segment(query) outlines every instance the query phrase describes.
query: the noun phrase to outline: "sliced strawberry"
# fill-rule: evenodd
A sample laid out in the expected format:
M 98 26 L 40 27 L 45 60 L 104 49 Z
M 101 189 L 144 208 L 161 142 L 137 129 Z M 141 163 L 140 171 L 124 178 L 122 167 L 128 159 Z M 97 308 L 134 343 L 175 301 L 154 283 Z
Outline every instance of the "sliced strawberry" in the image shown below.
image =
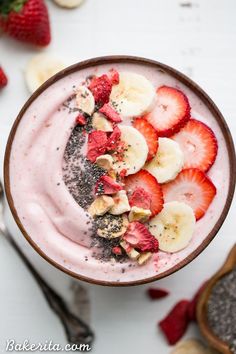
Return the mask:
M 148 121 L 142 118 L 136 118 L 133 123 L 134 128 L 135 128 L 145 137 L 148 147 L 149 151 L 147 159 L 147 161 L 151 160 L 156 154 L 158 147 L 158 135 L 156 131 L 151 124 L 148 123 Z
M 96 103 L 100 106 L 104 105 L 104 104 L 109 102 L 109 98 L 111 93 L 112 88 L 112 84 L 108 76 L 106 74 L 99 77 L 93 77 L 90 83 L 89 88 L 93 94 L 94 98 Z
M 165 289 L 157 288 L 149 288 L 147 291 L 147 293 L 150 298 L 150 299 L 154 300 L 163 298 L 169 295 L 169 291 Z
M 163 137 L 167 137 L 171 136 L 179 131 L 186 123 L 190 118 L 190 106 L 187 98 L 185 94 L 179 90 L 175 88 L 167 86 L 162 86 L 157 89 L 157 102 L 153 110 L 148 114 L 144 117 L 156 130 L 159 136 Z
M 85 125 L 86 124 L 86 120 L 84 115 L 80 113 L 76 118 L 76 123 L 80 125 Z
M 8 81 L 7 77 L 5 73 L 1 67 L 0 68 L 0 89 L 7 85 Z
M 216 194 L 216 188 L 212 182 L 206 174 L 200 170 L 195 168 L 191 168 L 189 169 L 185 169 L 180 172 L 176 179 L 162 186 L 164 197 L 165 202 L 176 201 L 184 202 L 189 205 L 193 209 L 195 214 L 196 220 L 198 220 L 203 217 Z
M 97 182 L 95 188 L 95 193 L 98 194 L 106 194 L 111 195 L 109 194 L 114 194 L 123 189 L 121 185 L 117 183 L 114 179 L 106 175 L 102 176 L 101 176 Z
M 142 252 L 157 252 L 159 248 L 159 244 L 157 239 L 152 235 L 146 227 L 146 226 L 139 222 L 130 222 L 128 226 L 126 233 L 123 235 L 123 239 L 130 245 L 139 250 Z
M 110 78 L 112 85 L 116 85 L 119 84 L 119 74 L 113 67 L 110 71 L 109 69 L 110 77 Z
M 129 197 L 129 203 L 131 207 L 134 206 L 145 209 L 150 209 L 151 207 L 151 202 L 152 198 L 151 196 L 144 188 L 140 187 L 136 187 L 133 192 Z
M 106 102 L 99 110 L 99 112 L 105 115 L 107 119 L 111 121 L 111 122 L 118 123 L 122 121 L 122 119 L 120 115 L 108 104 Z
M 88 136 L 87 153 L 87 157 L 91 162 L 95 162 L 97 157 L 105 153 L 106 149 L 107 141 L 107 136 L 105 132 L 97 130 L 90 133 Z
M 189 323 L 188 312 L 189 301 L 187 300 L 182 300 L 177 303 L 165 318 L 160 322 L 159 321 L 159 326 L 161 330 L 165 336 L 169 344 L 172 345 L 176 344 L 182 337 L 185 333 L 187 329 Z
M 215 161 L 217 153 L 218 147 L 217 141 L 215 136 L 212 130 L 205 124 L 199 121 L 194 119 L 190 119 L 184 127 L 180 131 L 180 132 L 173 136 L 173 139 L 178 142 L 184 154 L 184 159 L 185 161 L 184 168 L 198 168 L 205 172 L 208 171 Z
M 126 177 L 124 182 L 125 184 L 125 188 L 128 194 L 129 199 L 136 188 L 141 187 L 142 187 L 149 196 L 151 196 L 151 202 L 150 209 L 152 213 L 152 217 L 159 213 L 162 210 L 163 206 L 163 195 L 161 187 L 154 176 L 151 175 L 148 171 L 144 170 L 141 170 L 137 173 Z

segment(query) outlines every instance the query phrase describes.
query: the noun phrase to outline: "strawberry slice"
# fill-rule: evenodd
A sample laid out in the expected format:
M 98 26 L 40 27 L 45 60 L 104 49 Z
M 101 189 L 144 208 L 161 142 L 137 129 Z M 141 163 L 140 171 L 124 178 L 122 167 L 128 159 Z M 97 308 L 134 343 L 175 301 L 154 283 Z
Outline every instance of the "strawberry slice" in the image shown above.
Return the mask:
M 109 194 L 114 194 L 123 189 L 121 185 L 117 183 L 114 179 L 106 175 L 102 176 L 101 176 L 99 180 L 97 182 L 95 188 L 95 193 L 99 195 L 102 194 L 106 194 L 111 195 Z
M 128 226 L 127 230 L 123 237 L 123 239 L 127 242 L 132 246 L 142 252 L 157 252 L 159 248 L 159 244 L 157 239 L 152 235 L 146 227 L 146 226 L 139 222 L 130 222 Z
M 195 214 L 196 220 L 198 220 L 203 217 L 216 194 L 216 188 L 212 182 L 206 174 L 200 170 L 195 168 L 191 168 L 189 169 L 185 169 L 180 172 L 176 179 L 162 186 L 164 197 L 165 202 L 176 201 L 184 202 L 189 205 L 193 209 Z
M 151 195 L 151 202 L 150 209 L 152 213 L 151 217 L 155 216 L 157 214 L 162 210 L 163 206 L 163 195 L 161 187 L 154 176 L 151 175 L 148 171 L 144 170 L 141 170 L 137 173 L 129 176 L 125 178 L 124 182 L 125 184 L 125 188 L 128 194 L 129 199 L 132 194 L 136 188 L 141 187 L 145 190 L 150 197 Z
M 112 84 L 109 78 L 105 73 L 104 75 L 103 75 L 99 77 L 94 77 L 91 81 L 89 87 L 90 90 L 93 94 L 96 104 L 98 104 L 100 106 L 104 105 L 104 104 L 109 102 L 109 98 L 111 93 L 112 88 Z
M 147 192 L 141 187 L 136 187 L 133 192 L 130 196 L 129 199 L 129 203 L 131 207 L 134 206 L 145 209 L 147 209 L 149 210 L 151 206 L 151 195 Z
M 205 172 L 208 171 L 215 161 L 217 153 L 218 147 L 217 141 L 215 136 L 212 130 L 205 124 L 195 119 L 190 119 L 184 127 L 180 130 L 181 131 L 172 137 L 177 142 L 178 142 L 184 154 L 184 168 L 198 168 Z
M 91 162 L 95 162 L 97 157 L 105 153 L 105 152 L 107 148 L 107 136 L 105 132 L 97 130 L 92 132 L 88 135 L 87 153 L 87 157 Z
M 178 132 L 186 123 L 190 118 L 190 106 L 187 98 L 185 94 L 179 90 L 175 88 L 167 86 L 162 86 L 157 89 L 157 102 L 153 110 L 148 114 L 144 118 L 157 130 L 158 136 L 165 137 L 169 137 Z
M 133 123 L 134 128 L 136 128 L 145 138 L 148 146 L 149 152 L 148 151 L 147 161 L 151 160 L 156 154 L 158 147 L 158 135 L 156 131 L 150 123 L 148 123 L 148 121 L 142 118 L 136 118 Z
M 7 77 L 5 73 L 1 67 L 0 68 L 0 89 L 7 85 L 8 81 Z

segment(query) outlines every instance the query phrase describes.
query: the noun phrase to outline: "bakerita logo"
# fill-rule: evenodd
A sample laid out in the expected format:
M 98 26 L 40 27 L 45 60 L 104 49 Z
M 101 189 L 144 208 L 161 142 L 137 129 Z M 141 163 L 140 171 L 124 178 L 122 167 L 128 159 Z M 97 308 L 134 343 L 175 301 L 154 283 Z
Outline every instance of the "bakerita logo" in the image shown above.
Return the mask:
M 67 352 L 73 352 L 78 351 L 83 352 L 87 352 L 91 350 L 91 348 L 89 344 L 69 344 L 69 343 L 63 346 L 59 344 L 55 343 L 51 340 L 44 343 L 38 342 L 40 343 L 30 343 L 27 339 L 22 342 L 23 343 L 18 343 L 13 339 L 8 339 L 6 343 L 6 352 L 33 352 L 37 351 L 42 352 L 62 352 L 60 351 Z

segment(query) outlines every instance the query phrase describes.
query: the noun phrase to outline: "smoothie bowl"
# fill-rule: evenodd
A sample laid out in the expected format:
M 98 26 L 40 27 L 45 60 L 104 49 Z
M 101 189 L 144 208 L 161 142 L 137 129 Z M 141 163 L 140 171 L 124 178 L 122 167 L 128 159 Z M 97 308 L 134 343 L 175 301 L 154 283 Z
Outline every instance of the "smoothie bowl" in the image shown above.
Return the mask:
M 235 183 L 235 156 L 230 132 L 219 110 L 206 94 L 192 81 L 172 68 L 154 61 L 140 58 L 119 56 L 95 58 L 70 67 L 51 78 L 32 95 L 19 114 L 12 128 L 6 149 L 4 170 L 6 194 L 13 215 L 22 233 L 39 254 L 56 267 L 70 275 L 89 282 L 105 285 L 136 285 L 156 280 L 175 272 L 195 258 L 209 243 L 217 233 L 226 216 L 232 200 Z

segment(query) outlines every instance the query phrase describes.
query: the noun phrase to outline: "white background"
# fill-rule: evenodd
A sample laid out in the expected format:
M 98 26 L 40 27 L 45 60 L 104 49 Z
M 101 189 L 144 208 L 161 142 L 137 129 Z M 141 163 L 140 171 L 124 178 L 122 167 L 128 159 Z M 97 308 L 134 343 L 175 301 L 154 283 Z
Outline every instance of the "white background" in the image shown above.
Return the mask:
M 85 4 L 76 10 L 68 11 L 56 7 L 53 3 L 48 1 L 52 27 L 52 44 L 45 50 L 63 59 L 69 64 L 99 55 L 120 54 L 138 55 L 158 60 L 174 67 L 187 74 L 203 88 L 218 105 L 225 117 L 233 135 L 236 139 L 236 68 L 236 4 L 235 0 L 142 0 L 85 0 Z M 157 329 L 156 324 L 176 301 L 182 298 L 191 296 L 202 282 L 216 271 L 223 261 L 235 241 L 235 223 L 236 207 L 234 203 L 228 216 L 217 237 L 197 259 L 176 274 L 160 281 L 156 285 L 170 289 L 171 295 L 166 299 L 155 302 L 149 301 L 144 293 L 148 285 L 130 288 L 109 288 L 87 285 L 92 301 L 92 325 L 96 332 L 96 339 L 92 352 L 96 354 L 113 354 L 134 352 L 140 354 L 145 352 L 159 354 L 169 353 L 170 349 Z M 5 240 L 0 238 L 0 272 L 1 280 L 0 303 L 0 349 L 3 353 L 6 339 L 13 338 L 20 342 L 27 338 L 36 343 L 51 339 L 55 342 L 65 344 L 66 340 L 60 323 L 48 307 L 39 289 L 25 267 Z M 20 108 L 29 96 L 24 81 L 24 71 L 27 61 L 38 51 L 1 35 L 0 40 L 0 60 L 10 79 L 9 85 L 0 94 L 0 157 L 2 162 L 7 137 L 11 126 Z M 69 292 L 68 288 L 71 278 L 56 270 L 34 252 L 18 231 L 12 219 L 8 216 L 10 226 L 17 240 L 40 271 L 61 292 L 68 296 Z M 191 325 L 186 335 L 188 337 L 200 335 L 195 325 Z M 191 6 L 182 6 L 187 3 Z

